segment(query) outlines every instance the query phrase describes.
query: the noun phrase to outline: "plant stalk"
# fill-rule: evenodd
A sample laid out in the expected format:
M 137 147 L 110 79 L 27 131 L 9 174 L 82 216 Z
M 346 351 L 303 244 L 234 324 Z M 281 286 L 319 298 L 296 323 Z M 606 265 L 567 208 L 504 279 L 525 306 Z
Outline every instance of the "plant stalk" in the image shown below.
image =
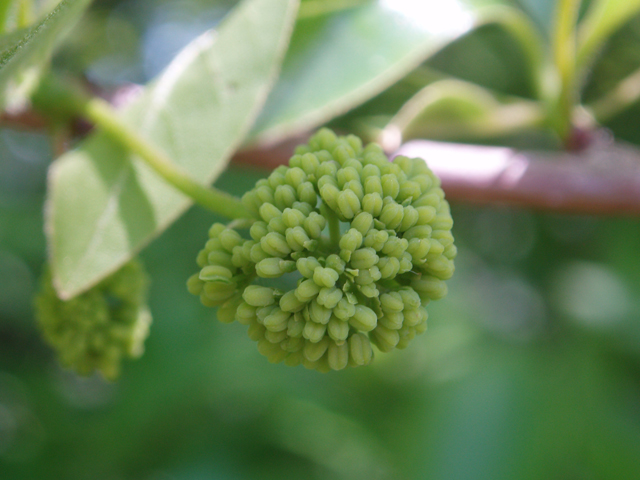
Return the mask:
M 215 213 L 234 219 L 244 219 L 253 217 L 238 198 L 213 187 L 207 187 L 194 180 L 178 166 L 161 150 L 147 140 L 122 120 L 108 102 L 96 97 L 88 97 L 62 84 L 60 80 L 53 78 L 46 78 L 42 83 L 39 90 L 32 98 L 34 105 L 50 115 L 62 118 L 78 115 L 86 118 L 142 160 L 171 185 L 205 208 Z

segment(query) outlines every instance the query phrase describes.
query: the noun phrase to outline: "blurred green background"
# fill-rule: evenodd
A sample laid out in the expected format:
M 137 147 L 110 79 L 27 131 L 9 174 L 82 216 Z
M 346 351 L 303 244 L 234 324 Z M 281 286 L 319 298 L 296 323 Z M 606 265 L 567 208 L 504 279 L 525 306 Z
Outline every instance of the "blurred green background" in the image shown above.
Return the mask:
M 454 230 L 459 253 L 447 298 L 430 305 L 430 328 L 405 350 L 378 356 L 372 366 L 325 374 L 267 363 L 239 324 L 223 325 L 185 289 L 185 281 L 196 270 L 195 258 L 215 217 L 199 208 L 193 208 L 142 254 L 153 281 L 150 300 L 154 321 L 143 358 L 126 364 L 120 381 L 108 384 L 99 377 L 83 378 L 60 368 L 36 329 L 31 302 L 45 258 L 42 212 L 47 168 L 52 156 L 46 135 L 0 129 L 0 479 L 159 480 L 260 479 L 508 479 L 640 479 L 640 223 L 636 219 L 559 215 L 520 209 L 453 204 Z M 143 82 L 157 73 L 189 39 L 216 23 L 235 2 L 146 1 L 97 1 L 54 61 L 106 86 L 128 81 Z M 523 64 L 504 32 L 488 25 L 454 43 L 429 60 L 425 66 L 512 95 L 529 96 Z M 640 19 L 633 20 L 615 35 L 588 78 L 585 96 L 595 98 L 640 66 Z M 416 79 L 424 70 L 414 73 L 364 105 L 333 122 L 334 126 L 367 132 L 380 118 L 390 116 L 423 85 Z M 219 187 L 240 195 L 268 171 L 233 166 L 216 182 Z M 617 138 L 640 144 L 640 107 L 634 106 L 607 124 Z M 505 139 L 486 139 L 486 143 L 554 147 L 549 135 L 538 133 Z M 522 5 L 544 26 L 549 2 L 522 0 Z

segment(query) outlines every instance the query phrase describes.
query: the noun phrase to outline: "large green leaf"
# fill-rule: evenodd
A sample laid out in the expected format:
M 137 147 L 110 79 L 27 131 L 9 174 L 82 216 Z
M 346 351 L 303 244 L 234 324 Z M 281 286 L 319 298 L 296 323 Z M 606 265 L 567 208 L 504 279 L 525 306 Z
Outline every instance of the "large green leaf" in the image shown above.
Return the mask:
M 211 182 L 223 171 L 230 156 L 245 136 L 262 105 L 275 79 L 290 36 L 298 4 L 297 0 L 247 0 L 239 5 L 216 30 L 205 33 L 185 48 L 143 94 L 122 113 L 123 121 L 166 152 L 179 166 L 203 182 Z M 99 131 L 77 148 L 54 162 L 50 175 L 47 229 L 54 280 L 60 295 L 67 299 L 88 288 L 118 268 L 175 220 L 191 205 L 191 201 L 169 185 L 112 139 Z
M 13 33 L 6 37 L 0 39 L 0 110 L 6 107 L 11 107 L 23 102 L 37 82 L 41 69 L 48 61 L 52 52 L 63 36 L 73 26 L 92 0 L 62 0 L 44 19 L 31 28 Z
M 296 26 L 280 78 L 253 130 L 252 141 L 272 142 L 317 126 L 373 97 L 397 81 L 443 46 L 471 29 L 477 19 L 477 6 L 501 4 L 497 0 L 440 2 L 436 1 L 413 2 L 405 0 L 381 0 L 329 15 L 300 19 Z

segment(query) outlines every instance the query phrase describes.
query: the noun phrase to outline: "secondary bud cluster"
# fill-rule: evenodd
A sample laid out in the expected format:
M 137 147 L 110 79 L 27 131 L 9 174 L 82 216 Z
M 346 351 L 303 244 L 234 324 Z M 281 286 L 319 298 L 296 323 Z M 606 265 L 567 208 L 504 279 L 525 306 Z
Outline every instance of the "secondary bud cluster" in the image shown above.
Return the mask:
M 115 379 L 119 374 L 122 357 L 136 358 L 142 355 L 144 348 L 144 341 L 148 335 L 151 318 L 146 302 L 148 279 L 141 264 L 136 261 L 131 261 L 114 274 L 86 292 L 67 301 L 59 299 L 53 286 L 50 272 L 44 272 L 41 289 L 35 301 L 37 318 L 45 339 L 56 351 L 62 364 L 75 370 L 82 375 L 88 375 L 98 369 L 107 379 Z
M 188 288 L 208 306 L 220 306 L 218 317 L 223 322 L 237 321 L 249 326 L 249 336 L 258 343 L 258 350 L 271 361 L 326 371 L 369 364 L 373 356 L 372 343 L 381 351 L 404 348 L 413 337 L 426 329 L 428 302 L 445 296 L 447 289 L 444 281 L 453 275 L 456 252 L 451 232 L 452 218 L 439 181 L 423 160 L 397 156 L 391 163 L 377 144 L 364 147 L 356 136 L 338 137 L 325 128 L 311 138 L 308 145 L 299 146 L 288 165 L 279 167 L 243 196 L 243 202 L 256 218 L 249 231 L 249 240 L 234 230 L 217 223 L 209 231 L 210 238 L 197 258 L 200 272 L 189 279 Z M 289 274 L 298 275 L 297 288 L 284 292 L 263 281 L 257 286 L 252 284 L 256 278 L 273 279 Z

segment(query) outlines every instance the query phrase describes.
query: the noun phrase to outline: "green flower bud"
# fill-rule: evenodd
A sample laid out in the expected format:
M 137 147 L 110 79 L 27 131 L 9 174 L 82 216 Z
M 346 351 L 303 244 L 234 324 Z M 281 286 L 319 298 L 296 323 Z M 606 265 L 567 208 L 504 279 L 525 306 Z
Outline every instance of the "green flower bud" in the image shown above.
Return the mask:
M 281 185 L 285 184 L 285 180 L 284 173 L 282 172 L 277 169 L 272 172 L 268 178 L 269 184 L 270 187 L 275 191 L 276 188 Z
M 411 203 L 414 208 L 429 206 L 434 208 L 438 206 L 442 200 L 441 196 L 436 193 L 425 193 Z
M 389 234 L 383 230 L 371 229 L 367 234 L 363 242 L 365 247 L 372 248 L 377 251 L 381 251 L 383 247 L 389 238 Z
M 207 259 L 208 263 L 212 265 L 218 265 L 230 269 L 234 269 L 235 267 L 232 261 L 232 255 L 222 251 L 213 251 L 208 253 Z
M 398 179 L 395 175 L 389 174 L 381 176 L 382 192 L 383 197 L 390 197 L 394 199 L 397 197 L 400 190 L 400 187 Z
M 276 258 L 267 258 L 260 261 L 256 266 L 256 272 L 260 277 L 267 278 L 276 278 L 282 276 L 283 274 L 295 271 L 296 267 L 295 262 Z
M 274 201 L 275 205 L 278 209 L 283 210 L 286 208 L 290 208 L 297 200 L 296 195 L 296 190 L 290 185 L 286 184 L 277 187 L 274 197 Z
M 292 313 L 284 311 L 279 308 L 276 308 L 265 318 L 263 324 L 268 331 L 275 332 L 281 332 L 288 329 L 288 322 Z
M 367 335 L 363 333 L 356 333 L 349 338 L 349 347 L 350 359 L 357 365 L 363 366 L 368 364 L 372 361 L 373 353 L 369 339 Z
M 280 348 L 279 345 L 269 342 L 266 338 L 258 340 L 258 351 L 264 356 L 265 356 L 270 363 L 279 363 L 283 361 L 286 357 L 288 353 Z
M 288 170 L 285 175 L 285 182 L 296 189 L 300 185 L 306 181 L 307 177 L 305 173 L 302 169 L 297 167 L 293 167 Z
M 220 223 L 214 223 L 210 228 L 208 232 L 209 239 L 210 238 L 216 238 L 222 231 L 226 229 L 226 226 Z
M 326 352 L 331 342 L 328 337 L 324 337 L 321 341 L 316 342 L 306 341 L 303 350 L 303 354 L 306 359 L 312 362 L 318 361 Z
M 397 202 L 403 202 L 406 200 L 411 200 L 419 198 L 422 192 L 419 184 L 415 182 L 411 181 L 406 181 L 401 184 L 400 190 L 397 197 Z
M 204 267 L 201 271 L 199 275 L 200 280 L 207 282 L 214 282 L 219 283 L 228 284 L 232 283 L 232 274 L 231 270 L 225 267 L 216 265 L 210 265 Z
M 404 317 L 404 326 L 413 327 L 421 322 L 423 316 L 421 310 L 417 308 L 413 309 L 406 309 L 403 311 Z
M 263 220 L 268 223 L 271 219 L 279 217 L 282 215 L 282 212 L 274 205 L 270 203 L 263 203 L 259 208 L 260 215 Z
M 403 326 L 404 316 L 404 312 L 391 311 L 387 312 L 385 311 L 384 315 L 379 320 L 379 325 L 384 327 L 390 330 L 399 330 Z
M 260 262 L 261 260 L 265 259 L 270 258 L 270 255 L 265 252 L 262 248 L 261 243 L 257 243 L 252 246 L 250 252 L 250 258 L 252 262 L 256 264 Z
M 290 253 L 291 253 L 291 249 L 285 238 L 282 234 L 274 232 L 269 233 L 260 240 L 260 244 L 264 252 L 271 256 L 284 257 Z
M 379 261 L 379 257 L 374 249 L 365 247 L 357 250 L 353 252 L 350 262 L 352 268 L 359 269 L 367 269 L 372 267 Z
M 265 327 L 256 321 L 255 321 L 251 323 L 250 322 L 249 327 L 247 332 L 250 339 L 257 342 L 264 339 L 264 335 L 266 331 Z
M 331 310 L 321 305 L 314 299 L 309 304 L 309 316 L 312 321 L 316 323 L 323 324 L 327 324 L 331 316 Z
M 381 279 L 381 274 L 378 268 L 375 266 L 368 269 L 362 269 L 358 270 L 358 274 L 355 278 L 355 284 L 363 286 L 372 284 L 377 281 Z
M 305 202 L 295 202 L 292 208 L 298 210 L 306 216 L 308 216 L 313 213 L 313 207 L 309 204 Z
M 390 203 L 383 207 L 383 208 L 379 218 L 382 223 L 389 229 L 394 229 L 398 227 L 401 223 L 403 219 L 404 214 L 404 210 L 402 206 L 398 204 L 394 203 Z
M 377 323 L 377 316 L 373 310 L 363 305 L 356 305 L 354 314 L 349 320 L 349 324 L 356 329 L 360 331 L 367 332 L 372 330 L 376 327 Z
M 316 284 L 313 280 L 309 279 L 302 282 L 295 290 L 295 294 L 298 300 L 306 302 L 311 300 L 317 296 L 319 292 L 321 287 Z
M 310 182 L 305 182 L 298 186 L 297 190 L 298 196 L 302 202 L 305 202 L 313 206 L 315 206 L 317 202 L 317 195 L 314 188 L 313 184 Z
M 320 342 L 325 339 L 328 340 L 328 337 L 325 337 L 326 329 L 326 325 L 313 322 L 309 321 L 308 323 L 307 321 L 303 330 L 303 337 L 308 340 L 312 343 L 316 343 Z
M 394 237 L 390 237 L 382 249 L 382 253 L 389 256 L 399 258 L 406 250 L 408 246 L 408 241 L 403 238 Z
M 354 229 L 358 230 L 364 237 L 369 232 L 373 225 L 373 217 L 371 213 L 367 212 L 361 212 L 354 218 L 351 224 Z
M 238 285 L 234 282 L 226 284 L 215 282 L 205 282 L 202 293 L 208 299 L 207 306 L 218 306 L 223 304 L 227 300 L 233 296 Z
M 274 304 L 276 300 L 273 289 L 268 287 L 264 287 L 255 285 L 246 286 L 242 296 L 245 302 L 250 305 L 256 307 L 262 307 Z
M 317 302 L 322 305 L 329 309 L 334 309 L 343 296 L 343 292 L 339 289 L 335 287 L 329 288 L 322 288 L 319 293 L 317 298 Z
M 382 326 L 377 326 L 373 332 L 373 339 L 377 347 L 383 352 L 387 352 L 392 350 L 398 344 L 399 340 L 399 335 L 397 330 L 393 330 L 386 328 Z
M 381 174 L 379 168 L 376 166 L 372 164 L 366 164 L 362 169 L 362 171 L 360 177 L 364 180 L 365 180 L 369 177 L 380 178 Z
M 243 302 L 241 295 L 235 295 L 221 306 L 218 310 L 217 315 L 218 320 L 224 323 L 232 323 L 235 319 L 238 306 Z
M 312 278 L 314 274 L 315 269 L 321 267 L 319 261 L 314 257 L 310 257 L 304 258 L 304 257 L 297 260 L 296 265 L 298 270 L 304 277 L 308 278 Z
M 200 295 L 204 286 L 204 282 L 199 278 L 199 274 L 194 274 L 188 279 L 187 284 L 188 291 L 193 295 Z
M 421 303 L 419 295 L 410 287 L 406 287 L 399 290 L 399 294 L 402 299 L 405 308 L 411 309 L 415 309 L 420 307 Z
M 397 292 L 389 292 L 381 295 L 380 300 L 382 308 L 385 313 L 392 312 L 401 312 L 404 308 L 404 303 L 401 295 Z
M 356 194 L 351 190 L 345 190 L 339 194 L 336 201 L 337 203 L 338 210 L 344 218 L 349 219 L 353 218 L 359 212 L 361 207 L 360 202 Z
M 290 249 L 297 252 L 302 252 L 305 248 L 313 246 L 310 239 L 306 232 L 302 227 L 299 226 L 297 227 L 287 229 L 286 234 L 286 241 Z
M 341 166 L 345 164 L 350 159 L 354 158 L 355 154 L 351 148 L 344 145 L 339 145 L 333 150 L 332 154 L 335 159 Z
M 300 166 L 304 172 L 308 175 L 314 175 L 316 171 L 320 164 L 320 162 L 316 155 L 310 153 L 306 153 L 301 157 Z
M 318 168 L 316 171 L 316 177 L 321 179 L 325 176 L 334 180 L 335 181 L 334 185 L 337 186 L 336 176 L 339 166 L 336 161 L 330 160 L 325 160 Z M 318 182 L 318 187 L 321 187 L 319 180 Z
M 314 271 L 313 278 L 316 284 L 321 287 L 325 287 L 329 288 L 334 286 L 339 277 L 338 273 L 334 270 L 327 268 L 317 267 Z
M 261 203 L 274 203 L 274 198 L 273 189 L 269 186 L 264 185 L 255 189 L 256 196 Z
M 436 300 L 445 296 L 447 292 L 447 287 L 444 281 L 432 276 L 424 275 L 419 279 L 413 280 L 411 283 L 411 287 L 418 293 L 421 299 L 432 300 Z
M 304 221 L 306 217 L 301 211 L 295 209 L 289 208 L 283 209 L 282 219 L 284 223 L 287 228 L 292 228 L 298 226 L 302 226 Z M 257 241 L 263 236 L 267 234 L 266 230 L 259 238 L 255 238 L 252 233 L 252 238 Z M 251 228 L 252 232 L 254 227 L 259 222 L 255 222 Z
M 347 298 L 343 297 L 338 303 L 333 312 L 336 317 L 342 320 L 346 320 L 354 316 L 356 311 L 356 306 L 349 302 Z
M 325 203 L 333 210 L 336 211 L 338 208 L 338 198 L 341 192 L 337 187 L 328 183 L 323 185 L 320 189 L 320 194 Z
M 302 338 L 304 327 L 306 323 L 303 319 L 298 319 L 296 314 L 289 318 L 287 325 L 287 335 L 291 338 Z
M 348 259 L 345 260 L 342 254 L 345 251 L 349 252 L 353 252 L 361 246 L 363 239 L 362 234 L 354 228 L 352 228 L 344 235 L 340 238 L 339 246 L 341 250 L 341 257 L 343 260 L 348 261 Z
M 310 238 L 315 239 L 319 238 L 322 232 L 326 226 L 326 219 L 322 216 L 316 212 L 312 212 L 303 222 L 303 226 L 306 232 Z
M 394 278 L 398 274 L 400 267 L 400 263 L 398 259 L 394 257 L 384 257 L 379 260 L 377 265 L 379 269 L 382 279 Z
M 243 300 L 243 301 L 239 303 L 236 313 L 235 319 L 241 324 L 248 325 L 256 320 L 256 307 L 250 305 Z
M 348 362 L 348 356 L 349 348 L 347 344 L 337 345 L 334 341 L 329 343 L 327 358 L 329 365 L 332 370 L 342 370 L 347 366 Z
M 337 171 L 336 176 L 339 188 L 344 188 L 345 184 L 351 181 L 355 180 L 360 181 L 360 176 L 359 172 L 355 168 L 351 166 L 347 166 L 342 168 Z
M 379 216 L 382 210 L 383 206 L 383 201 L 382 196 L 378 193 L 368 193 L 363 197 L 362 206 L 363 211 L 367 212 L 375 217 Z
M 50 271 L 45 271 L 41 281 L 41 288 L 35 300 L 35 313 L 45 340 L 55 349 L 60 362 L 65 366 L 72 368 L 82 375 L 88 375 L 97 370 L 107 379 L 114 379 L 119 375 L 122 358 L 136 358 L 142 355 L 144 348 L 144 341 L 148 335 L 151 317 L 146 301 L 148 279 L 141 264 L 134 260 L 125 265 L 118 271 L 89 290 L 69 300 L 60 300 L 53 286 Z M 190 288 L 198 290 L 199 277 L 190 281 Z
M 345 321 L 341 320 L 334 316 L 332 316 L 327 326 L 327 331 L 330 338 L 334 340 L 337 344 L 341 344 L 347 340 L 349 333 L 349 324 Z

